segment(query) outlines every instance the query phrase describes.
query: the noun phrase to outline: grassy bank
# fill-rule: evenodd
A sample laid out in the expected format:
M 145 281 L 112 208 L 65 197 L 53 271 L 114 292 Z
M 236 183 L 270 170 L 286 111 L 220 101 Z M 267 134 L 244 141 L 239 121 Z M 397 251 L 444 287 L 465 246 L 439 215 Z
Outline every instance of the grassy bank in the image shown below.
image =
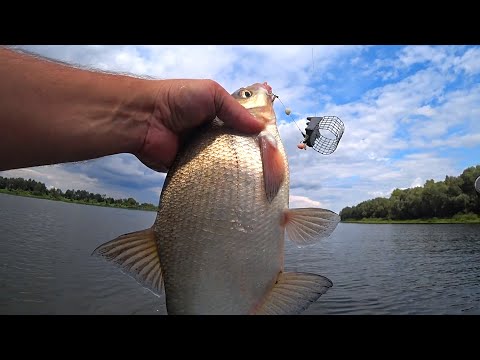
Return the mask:
M 86 205 L 99 206 L 103 207 L 118 208 L 135 210 L 152 211 L 158 211 L 157 207 L 153 206 L 131 206 L 116 204 L 111 204 L 104 202 L 100 202 L 88 200 L 80 200 L 68 199 L 62 196 L 58 197 L 51 196 L 47 195 L 36 195 L 30 192 L 21 190 L 14 190 L 0 189 L 0 193 L 8 194 L 11 195 L 27 197 L 56 201 Z
M 343 220 L 342 223 L 352 223 L 375 224 L 450 224 L 467 223 L 480 224 L 480 216 L 476 214 L 470 213 L 468 214 L 458 214 L 451 218 L 440 218 L 420 219 L 398 220 L 393 220 L 377 218 L 366 218 L 359 220 Z

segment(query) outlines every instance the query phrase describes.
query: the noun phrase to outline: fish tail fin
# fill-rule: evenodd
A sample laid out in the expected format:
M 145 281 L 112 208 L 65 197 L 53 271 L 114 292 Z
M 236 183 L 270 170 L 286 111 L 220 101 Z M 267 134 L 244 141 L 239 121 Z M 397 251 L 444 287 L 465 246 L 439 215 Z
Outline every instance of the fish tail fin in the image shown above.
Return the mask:
M 158 295 L 162 294 L 163 290 L 163 283 L 161 266 L 153 228 L 147 229 L 129 233 L 122 235 L 96 248 L 91 255 L 95 256 L 99 256 L 119 267 L 122 272 L 133 278 L 141 285 Z
M 289 272 L 284 273 L 280 273 L 275 284 L 262 303 L 253 313 L 257 315 L 293 315 L 298 314 L 307 309 L 313 303 L 317 301 L 319 297 L 328 291 L 334 285 L 329 279 L 323 276 L 309 273 Z

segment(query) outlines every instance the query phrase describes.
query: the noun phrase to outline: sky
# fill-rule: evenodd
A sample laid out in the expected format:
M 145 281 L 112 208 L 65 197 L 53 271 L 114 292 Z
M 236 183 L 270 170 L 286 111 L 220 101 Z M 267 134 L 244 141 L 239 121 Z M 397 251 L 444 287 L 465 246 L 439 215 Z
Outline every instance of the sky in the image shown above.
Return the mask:
M 252 45 L 140 46 L 76 45 L 68 46 L 18 46 L 39 55 L 88 68 L 160 79 L 177 78 L 207 78 L 215 80 L 231 93 L 239 88 L 253 83 L 267 81 L 281 101 L 274 102 L 280 134 L 287 153 L 291 174 L 290 207 L 322 207 L 339 213 L 341 209 L 375 197 L 389 197 L 394 189 L 421 186 L 429 179 L 440 181 L 447 175 L 459 175 L 466 167 L 480 165 L 480 46 L 384 46 Z M 0 176 L 31 178 L 61 189 L 82 189 L 118 198 L 132 197 L 141 202 L 158 203 L 165 176 L 146 167 L 133 155 L 120 154 L 84 162 L 12 170 L 0 172 Z M 300 150 L 296 146 L 304 139 L 296 125 L 304 130 L 307 116 L 338 116 L 346 127 L 336 151 L 329 155 L 322 155 L 312 149 Z M 283 104 L 292 110 L 288 117 Z

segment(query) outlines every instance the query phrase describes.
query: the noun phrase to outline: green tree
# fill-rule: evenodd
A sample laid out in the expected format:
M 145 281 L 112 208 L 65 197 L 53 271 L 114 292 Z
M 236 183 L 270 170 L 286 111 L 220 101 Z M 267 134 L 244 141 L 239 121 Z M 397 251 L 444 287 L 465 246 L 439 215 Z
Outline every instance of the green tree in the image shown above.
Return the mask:
M 446 176 L 444 181 L 440 181 L 436 182 L 432 179 L 426 181 L 423 187 L 418 187 L 407 189 L 397 189 L 393 190 L 389 198 L 376 198 L 361 202 L 355 206 L 343 208 L 340 213 L 342 220 L 359 220 L 363 218 L 382 218 L 395 220 L 414 219 L 438 217 L 452 217 L 457 214 L 473 212 L 480 215 L 480 195 L 474 190 L 474 183 L 476 178 L 480 176 L 480 165 L 465 169 L 460 176 Z

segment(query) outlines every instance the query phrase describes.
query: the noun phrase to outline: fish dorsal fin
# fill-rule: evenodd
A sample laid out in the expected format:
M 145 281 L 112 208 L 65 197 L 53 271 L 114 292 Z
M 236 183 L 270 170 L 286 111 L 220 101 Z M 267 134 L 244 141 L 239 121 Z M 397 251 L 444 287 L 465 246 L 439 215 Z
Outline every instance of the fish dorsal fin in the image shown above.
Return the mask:
M 259 142 L 262 162 L 266 196 L 269 202 L 273 200 L 277 194 L 285 178 L 286 167 L 285 166 L 285 162 L 279 149 L 278 148 L 276 139 L 269 131 L 262 131 L 259 136 Z
M 119 267 L 123 272 L 132 277 L 141 285 L 147 288 L 158 295 L 162 294 L 163 289 L 162 272 L 156 243 L 153 228 L 142 230 L 122 235 L 102 245 L 95 249 L 92 255 L 100 256 Z
M 330 288 L 333 286 L 332 282 L 326 277 L 319 275 L 307 273 L 288 272 L 279 274 L 277 281 L 272 289 L 267 295 L 264 301 L 255 314 L 260 315 L 295 315 L 300 313 L 305 310 Z
M 293 209 L 285 210 L 283 223 L 285 227 L 288 238 L 298 246 L 304 246 L 313 244 L 331 235 L 340 221 L 339 215 L 329 210 L 318 208 L 299 208 Z

